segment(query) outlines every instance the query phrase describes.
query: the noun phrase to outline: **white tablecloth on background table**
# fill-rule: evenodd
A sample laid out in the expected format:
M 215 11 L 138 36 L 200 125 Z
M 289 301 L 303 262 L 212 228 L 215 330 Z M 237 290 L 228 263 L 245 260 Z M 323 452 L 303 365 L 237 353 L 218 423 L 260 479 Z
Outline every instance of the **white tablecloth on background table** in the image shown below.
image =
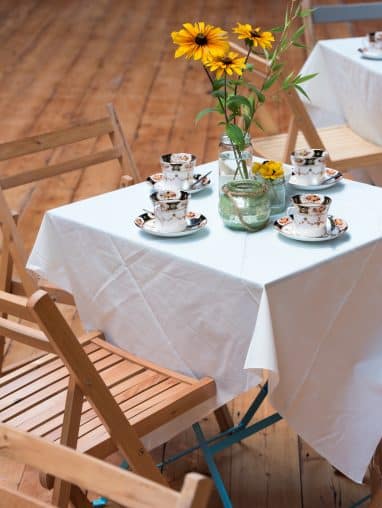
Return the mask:
M 363 37 L 338 39 L 318 41 L 301 70 L 302 74 L 319 73 L 315 78 L 304 83 L 304 88 L 310 97 L 310 103 L 304 99 L 314 123 L 319 127 L 335 125 L 347 123 L 358 135 L 378 145 L 382 145 L 382 61 L 363 59 L 358 49 L 362 47 Z
M 254 235 L 225 228 L 218 214 L 217 173 L 212 173 L 213 191 L 204 191 L 192 197 L 190 210 L 203 212 L 208 217 L 208 229 L 191 236 L 174 239 L 163 239 L 145 234 L 133 224 L 133 219 L 145 208 L 151 208 L 148 185 L 144 183 L 58 208 L 46 213 L 29 261 L 29 267 L 74 294 L 82 320 L 89 327 L 102 329 L 110 341 L 144 357 L 187 374 L 215 377 L 218 390 L 217 400 L 209 401 L 198 411 L 166 427 L 166 437 L 176 434 L 195 419 L 258 383 L 264 374 L 270 380 L 271 402 L 296 432 L 335 466 L 356 481 L 361 481 L 372 454 L 382 434 L 382 320 L 381 316 L 382 272 L 382 189 L 347 181 L 326 191 L 333 198 L 332 213 L 348 221 L 351 230 L 342 238 L 330 242 L 310 244 L 293 241 L 280 236 L 270 226 Z M 201 173 L 216 167 L 216 162 L 198 168 Z

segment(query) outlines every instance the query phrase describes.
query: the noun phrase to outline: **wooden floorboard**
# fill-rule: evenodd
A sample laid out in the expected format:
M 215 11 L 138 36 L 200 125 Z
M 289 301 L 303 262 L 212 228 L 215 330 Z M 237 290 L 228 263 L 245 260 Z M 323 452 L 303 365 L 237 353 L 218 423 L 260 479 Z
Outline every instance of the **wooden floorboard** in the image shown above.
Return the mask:
M 94 119 L 105 114 L 105 103 L 114 102 L 143 177 L 159 170 L 159 154 L 171 151 L 188 151 L 196 154 L 200 163 L 216 159 L 221 129 L 214 116 L 206 117 L 195 126 L 194 117 L 199 110 L 210 105 L 209 86 L 198 63 L 174 59 L 170 32 L 179 29 L 183 22 L 203 20 L 229 28 L 240 22 L 251 22 L 264 28 L 275 26 L 282 21 L 286 0 L 189 0 L 185 2 L 165 0 L 1 0 L 0 8 L 0 142 L 71 125 L 83 119 Z M 297 437 L 284 421 L 223 452 L 216 459 L 236 508 L 345 508 L 366 494 L 367 488 L 359 486 L 336 474 L 331 466 Z M 66 203 L 115 188 L 119 180 L 119 170 L 110 162 L 97 167 L 7 191 L 7 198 L 11 206 L 21 211 L 20 226 L 26 245 L 30 250 L 45 210 Z M 48 500 L 49 494 L 39 486 L 36 471 L 2 459 L 0 463 L 0 482 Z M 267 133 L 286 130 L 289 116 L 285 104 L 280 101 L 269 101 L 259 114 Z M 167 468 L 166 474 L 174 487 L 179 487 L 186 472 L 195 470 L 208 473 L 200 452 L 195 452 L 186 459 Z M 370 22 L 320 27 L 317 36 L 324 38 L 360 35 L 377 28 Z M 73 149 L 79 156 L 84 150 L 95 149 L 95 144 L 83 143 L 69 148 L 38 154 L 37 163 L 63 161 Z M 195 442 L 191 430 L 170 441 L 165 450 L 166 457 L 190 446 Z M 229 406 L 237 422 L 256 390 L 231 402 Z M 10 363 L 32 354 L 31 350 L 11 343 L 6 361 Z M 27 166 L 28 159 L 0 164 L 1 174 L 11 174 Z M 287 60 L 297 70 L 304 61 L 304 51 L 295 47 Z M 218 431 L 215 420 L 211 415 L 202 422 L 207 435 Z M 78 315 L 68 308 L 63 308 L 66 317 L 80 330 Z M 210 504 L 211 508 L 221 507 L 215 492 Z M 159 462 L 163 451 L 162 447 L 154 452 Z M 98 147 L 105 143 L 102 139 L 95 142 Z M 253 136 L 265 135 L 257 129 Z M 262 415 L 272 409 L 265 406 Z M 329 0 L 321 3 L 334 3 L 338 0 Z M 116 454 L 112 461 L 119 463 Z

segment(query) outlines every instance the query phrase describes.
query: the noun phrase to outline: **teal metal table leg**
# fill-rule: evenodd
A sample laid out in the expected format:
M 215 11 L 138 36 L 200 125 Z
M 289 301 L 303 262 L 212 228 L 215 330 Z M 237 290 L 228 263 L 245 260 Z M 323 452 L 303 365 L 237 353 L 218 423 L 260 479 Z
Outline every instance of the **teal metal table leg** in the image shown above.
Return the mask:
M 218 492 L 223 504 L 223 508 L 232 508 L 232 504 L 218 469 L 214 460 L 213 455 L 210 451 L 207 441 L 206 441 L 200 425 L 197 423 L 193 425 L 194 432 L 197 438 L 204 457 Z

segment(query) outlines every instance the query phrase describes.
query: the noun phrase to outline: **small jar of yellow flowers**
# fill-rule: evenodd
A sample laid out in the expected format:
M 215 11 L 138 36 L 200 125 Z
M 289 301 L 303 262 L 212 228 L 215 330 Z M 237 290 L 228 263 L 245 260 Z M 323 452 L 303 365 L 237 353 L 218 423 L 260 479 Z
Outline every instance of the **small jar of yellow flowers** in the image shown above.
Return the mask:
M 286 193 L 285 176 L 282 162 L 267 160 L 261 163 L 255 161 L 252 166 L 252 174 L 255 179 L 263 181 L 267 183 L 269 190 L 269 195 L 271 206 L 271 215 L 282 213 L 285 209 L 286 205 Z

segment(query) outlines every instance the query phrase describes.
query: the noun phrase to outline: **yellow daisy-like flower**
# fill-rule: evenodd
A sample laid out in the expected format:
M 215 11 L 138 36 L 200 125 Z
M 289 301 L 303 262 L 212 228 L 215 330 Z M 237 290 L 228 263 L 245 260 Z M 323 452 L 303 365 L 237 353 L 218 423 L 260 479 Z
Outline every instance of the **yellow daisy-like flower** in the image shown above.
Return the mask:
M 227 37 L 227 32 L 218 27 L 213 26 L 202 22 L 198 22 L 193 24 L 184 22 L 183 27 L 180 31 L 171 33 L 172 41 L 179 46 L 175 53 L 175 59 L 184 56 L 189 59 L 200 60 L 204 62 L 209 55 L 215 56 L 227 52 L 229 48 Z
M 250 41 L 253 46 L 259 46 L 264 49 L 270 49 L 275 39 L 272 33 L 268 31 L 262 32 L 260 27 L 255 28 L 248 24 L 242 24 L 238 22 L 236 27 L 232 29 L 234 33 L 238 34 L 238 39 L 244 39 Z
M 210 55 L 204 63 L 211 71 L 216 73 L 216 77 L 219 79 L 224 73 L 231 75 L 234 73 L 240 76 L 245 68 L 245 57 L 240 57 L 237 53 L 233 52 L 228 52 L 221 55 L 214 56 Z
M 263 163 L 259 163 L 255 162 L 252 167 L 252 174 L 259 174 L 265 179 L 269 179 L 273 180 L 284 177 L 284 173 L 283 166 L 282 162 L 277 162 L 272 160 L 270 161 L 264 161 Z

